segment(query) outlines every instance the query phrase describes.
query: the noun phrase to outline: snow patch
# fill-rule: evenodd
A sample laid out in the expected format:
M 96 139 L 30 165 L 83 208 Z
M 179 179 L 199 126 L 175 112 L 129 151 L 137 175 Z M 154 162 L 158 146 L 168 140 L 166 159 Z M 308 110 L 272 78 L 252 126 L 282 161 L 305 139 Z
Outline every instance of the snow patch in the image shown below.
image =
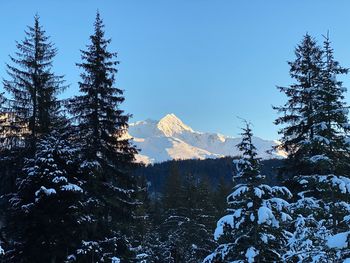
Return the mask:
M 64 191 L 80 192 L 82 193 L 83 192 L 82 188 L 74 184 L 68 183 L 70 184 L 64 185 L 60 188 Z
M 48 196 L 56 194 L 56 190 L 52 188 L 47 188 L 43 186 L 41 186 L 40 189 L 35 192 L 35 196 L 39 196 L 42 193 Z
M 327 241 L 327 246 L 330 248 L 334 248 L 338 249 L 347 248 L 348 244 L 347 240 L 349 235 L 350 231 L 346 232 L 339 233 L 335 235 L 329 237 Z
M 231 226 L 232 227 L 233 227 L 234 221 L 234 216 L 232 215 L 227 215 L 223 217 L 217 222 L 217 226 L 214 233 L 214 239 L 217 240 L 218 240 L 223 233 L 223 229 L 226 224 Z
M 253 247 L 251 247 L 247 249 L 245 256 L 247 259 L 248 263 L 253 263 L 254 261 L 254 259 L 259 253 L 260 252 Z
M 264 206 L 263 206 L 258 209 L 258 224 L 262 224 L 266 223 L 270 225 L 270 224 L 275 222 L 276 221 L 275 217 L 272 212 L 268 207 Z

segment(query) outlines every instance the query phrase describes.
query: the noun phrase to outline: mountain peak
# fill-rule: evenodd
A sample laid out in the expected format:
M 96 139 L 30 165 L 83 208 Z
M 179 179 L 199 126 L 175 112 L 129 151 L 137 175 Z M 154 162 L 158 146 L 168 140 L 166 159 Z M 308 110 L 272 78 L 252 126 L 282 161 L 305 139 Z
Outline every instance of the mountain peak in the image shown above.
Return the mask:
M 151 120 L 141 121 L 129 125 L 129 130 L 130 136 L 133 137 L 133 142 L 141 151 L 136 157 L 138 161 L 146 163 L 152 163 L 165 161 L 173 159 L 195 159 L 216 158 L 224 156 L 237 156 L 241 154 L 236 146 L 240 142 L 241 138 L 234 138 L 214 133 L 210 133 L 194 131 L 180 120 L 175 114 L 168 114 L 158 121 Z M 282 152 L 278 151 L 268 155 L 267 151 L 279 143 L 275 141 L 264 140 L 255 136 L 253 140 L 258 152 L 258 157 L 265 159 L 274 158 L 281 158 L 285 156 Z
M 176 134 L 180 133 L 184 131 L 188 131 L 193 132 L 192 128 L 191 128 L 183 123 L 175 114 L 171 113 L 165 116 L 158 122 L 157 127 L 160 130 L 168 137 L 170 137 Z

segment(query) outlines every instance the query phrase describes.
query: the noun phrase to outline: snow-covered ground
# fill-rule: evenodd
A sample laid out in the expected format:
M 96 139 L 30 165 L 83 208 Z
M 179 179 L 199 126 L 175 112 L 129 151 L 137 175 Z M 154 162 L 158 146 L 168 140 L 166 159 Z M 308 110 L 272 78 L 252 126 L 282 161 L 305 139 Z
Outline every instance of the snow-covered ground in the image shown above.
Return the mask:
M 146 163 L 154 163 L 174 159 L 195 159 L 216 158 L 226 156 L 234 156 L 238 154 L 236 146 L 242 138 L 235 138 L 215 133 L 211 133 L 194 131 L 192 128 L 182 122 L 178 117 L 173 114 L 168 114 L 158 121 L 148 119 L 144 121 L 139 121 L 135 123 L 131 123 L 129 129 L 129 134 L 133 139 L 136 146 L 141 150 L 139 155 L 137 156 L 137 160 Z M 259 157 L 266 159 L 285 156 L 284 152 L 275 152 L 271 154 L 266 152 L 278 143 L 277 141 L 265 140 L 255 136 L 252 141 L 258 150 Z

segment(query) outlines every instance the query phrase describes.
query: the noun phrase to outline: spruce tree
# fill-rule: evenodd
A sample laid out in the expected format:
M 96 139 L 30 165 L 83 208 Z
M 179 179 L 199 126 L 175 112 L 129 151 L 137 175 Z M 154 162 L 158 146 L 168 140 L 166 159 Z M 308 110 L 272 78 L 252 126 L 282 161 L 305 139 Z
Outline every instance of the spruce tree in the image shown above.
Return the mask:
M 317 103 L 313 116 L 315 121 L 313 126 L 315 135 L 313 143 L 318 150 L 317 154 L 309 157 L 316 167 L 315 172 L 324 173 L 349 174 L 350 157 L 349 152 L 349 146 L 347 139 L 349 132 L 348 107 L 344 100 L 344 94 L 347 90 L 337 76 L 348 73 L 348 69 L 341 67 L 338 61 L 334 60 L 334 53 L 328 35 L 325 37 L 323 49 L 323 63 L 320 75 L 320 82 L 317 91 L 315 95 Z
M 349 215 L 350 216 L 348 167 L 349 163 L 349 147 L 347 140 L 349 131 L 348 116 L 348 107 L 344 101 L 344 93 L 346 89 L 337 77 L 342 74 L 349 72 L 335 60 L 328 36 L 324 40 L 323 50 L 309 36 L 305 36 L 303 42 L 296 50 L 297 59 L 291 63 L 291 75 L 299 83 L 288 88 L 280 88 L 289 97 L 286 106 L 277 109 L 285 115 L 276 120 L 276 124 L 286 124 L 285 128 L 281 130 L 283 136 L 282 145 L 287 151 L 290 171 L 295 175 L 292 181 L 298 190 L 297 198 L 294 203 L 290 206 L 294 219 L 291 229 L 293 235 L 289 241 L 289 250 L 285 255 L 285 261 L 290 262 L 333 262 L 344 259 L 348 256 L 347 248 L 334 246 L 330 240 L 338 235 L 347 236 Z M 308 82 L 302 82 L 309 79 L 313 80 Z
M 274 107 L 282 116 L 276 119 L 275 124 L 285 126 L 278 132 L 282 135 L 280 147 L 288 153 L 288 160 L 289 168 L 292 167 L 294 172 L 307 174 L 310 170 L 310 163 L 308 157 L 315 156 L 319 154 L 318 150 L 314 143 L 315 139 L 315 118 L 314 113 L 318 105 L 317 96 L 320 83 L 320 77 L 322 70 L 322 59 L 323 53 L 322 49 L 318 46 L 316 41 L 307 33 L 300 44 L 296 47 L 295 52 L 296 60 L 288 63 L 290 67 L 290 75 L 296 82 L 288 87 L 277 87 L 281 92 L 285 93 L 288 98 L 287 102 L 282 107 Z
M 40 24 L 39 17 L 37 14 L 34 18 L 34 26 L 29 26 L 23 41 L 17 43 L 17 51 L 14 56 L 10 56 L 11 64 L 7 64 L 7 70 L 9 78 L 3 81 L 4 88 L 11 97 L 1 96 L 0 115 L 0 165 L 2 169 L 1 179 L 4 183 L 0 189 L 3 194 L 15 191 L 15 185 L 16 177 L 20 174 L 24 164 L 24 159 L 35 155 L 35 150 L 36 140 L 58 126 L 60 102 L 55 96 L 64 89 L 62 76 L 56 76 L 52 70 L 52 66 L 53 60 L 57 53 L 57 50 L 51 42 L 45 31 Z
M 291 218 L 287 213 L 289 203 L 282 198 L 290 198 L 292 193 L 285 187 L 269 186 L 263 183 L 264 176 L 260 175 L 260 161 L 257 157 L 256 149 L 252 142 L 252 133 L 249 123 L 243 130 L 241 143 L 237 145 L 242 155 L 241 159 L 235 160 L 237 171 L 235 178 L 238 183 L 234 186 L 233 191 L 227 198 L 228 210 L 229 214 L 223 217 L 218 221 L 216 230 L 214 235 L 219 244 L 216 250 L 205 259 L 204 262 L 282 262 L 282 257 L 289 233 L 285 229 L 285 225 Z
M 10 56 L 12 64 L 7 64 L 7 71 L 9 78 L 3 82 L 5 89 L 11 96 L 3 106 L 2 111 L 7 113 L 8 120 L 2 130 L 6 135 L 4 147 L 14 149 L 18 147 L 27 147 L 34 155 L 36 142 L 40 135 L 46 134 L 55 126 L 60 106 L 60 103 L 56 96 L 60 92 L 64 89 L 63 82 L 63 77 L 55 75 L 52 71 L 53 58 L 57 55 L 57 50 L 51 42 L 45 31 L 40 24 L 39 17 L 37 14 L 34 18 L 34 27 L 29 26 L 24 40 L 17 43 L 17 51 L 14 56 Z
M 349 132 L 348 115 L 348 107 L 344 100 L 344 93 L 346 89 L 341 81 L 338 80 L 338 76 L 347 73 L 348 69 L 341 67 L 338 61 L 334 59 L 334 53 L 328 36 L 325 37 L 323 49 L 317 45 L 316 41 L 307 34 L 301 44 L 295 49 L 296 60 L 289 63 L 291 77 L 296 80 L 296 84 L 286 87 L 279 87 L 280 91 L 285 93 L 289 99 L 283 107 L 275 107 L 283 116 L 278 118 L 274 123 L 285 125 L 285 127 L 279 131 L 282 135 L 281 146 L 288 153 L 288 157 L 287 161 L 295 174 L 309 174 L 313 173 L 324 174 L 334 173 L 341 174 L 348 173 L 348 166 L 350 158 L 347 139 Z
M 222 175 L 219 179 L 218 185 L 213 194 L 213 202 L 215 205 L 214 210 L 215 208 L 215 218 L 219 218 L 223 216 L 226 212 L 227 207 L 226 198 L 231 191 L 232 187 L 232 183 L 227 183 Z
M 290 210 L 293 217 L 293 221 L 289 228 L 293 233 L 288 242 L 287 251 L 283 257 L 285 262 L 297 262 L 301 263 L 312 262 L 334 262 L 340 259 L 340 254 L 335 247 L 328 247 L 327 243 L 329 238 L 335 233 L 343 229 L 347 222 L 343 220 L 341 214 L 345 212 L 349 213 L 348 204 L 341 201 L 347 193 L 343 192 L 338 188 L 343 182 L 339 181 L 335 176 L 328 176 L 313 175 L 300 177 L 298 182 L 302 185 L 297 201 L 290 204 Z M 332 180 L 336 179 L 333 185 Z M 333 194 L 329 191 L 332 189 Z
M 164 218 L 161 226 L 161 230 L 164 254 L 162 258 L 162 262 L 186 262 L 193 263 L 202 262 L 203 258 L 214 248 L 215 243 L 211 236 L 213 230 L 212 221 L 215 211 L 209 192 L 209 185 L 205 180 L 197 181 L 193 175 L 189 174 L 183 179 L 174 163 L 169 177 L 166 183 L 165 192 L 163 199 L 164 213 L 163 211 Z
M 162 245 L 163 255 L 162 260 L 170 263 L 181 262 L 183 259 L 183 251 L 181 251 L 182 246 L 181 245 L 182 240 L 181 239 L 182 228 L 179 228 L 185 223 L 186 219 L 184 211 L 184 191 L 183 186 L 182 179 L 177 166 L 177 163 L 173 163 L 171 167 L 170 172 L 167 179 L 164 190 L 164 195 L 162 199 L 163 211 L 163 216 L 161 228 Z
M 190 174 L 185 183 L 186 198 L 185 202 L 187 209 L 186 213 L 189 220 L 186 225 L 184 240 L 186 245 L 185 262 L 194 263 L 201 262 L 215 247 L 217 245 L 212 236 L 214 229 L 214 217 L 216 210 L 212 198 L 208 181 L 204 178 L 198 181 L 192 176 Z
M 133 215 L 135 224 L 129 227 L 133 229 L 132 232 L 132 244 L 135 249 L 137 262 L 144 262 L 141 260 L 146 260 L 146 262 L 155 262 L 150 259 L 157 257 L 155 251 L 152 249 L 156 249 L 157 243 L 157 239 L 159 240 L 158 234 L 153 223 L 154 215 L 154 205 L 150 197 L 148 187 L 148 183 L 145 177 L 141 176 L 138 179 L 138 185 L 141 189 L 138 192 L 137 198 L 141 204 L 137 206 Z
M 86 195 L 85 210 L 91 221 L 91 225 L 86 234 L 88 242 L 96 242 L 101 245 L 101 252 L 95 255 L 96 260 L 105 260 L 112 257 L 115 253 L 122 258 L 128 253 L 128 243 L 125 238 L 127 226 L 132 218 L 132 211 L 137 203 L 134 197 L 136 189 L 135 181 L 129 172 L 133 165 L 136 149 L 125 136 L 128 126 L 129 115 L 120 109 L 120 105 L 124 100 L 123 91 L 114 86 L 115 78 L 117 71 L 116 66 L 119 62 L 115 60 L 117 53 L 112 53 L 107 50 L 111 40 L 105 38 L 103 22 L 98 12 L 94 25 L 94 33 L 90 37 L 91 42 L 86 49 L 81 51 L 82 62 L 76 65 L 82 70 L 79 86 L 81 95 L 77 96 L 70 100 L 68 108 L 73 117 L 74 122 L 77 123 L 77 132 L 75 136 L 80 145 L 82 162 L 81 166 L 86 175 L 84 187 L 87 191 Z M 94 253 L 93 249 L 86 254 Z M 83 246 L 83 250 L 90 245 Z M 117 245 L 118 242 L 124 245 Z
M 79 179 L 79 164 L 76 159 L 77 151 L 63 138 L 58 133 L 54 132 L 39 139 L 36 146 L 37 150 L 34 157 L 26 160 L 23 172 L 17 179 L 17 191 L 11 195 L 5 219 L 4 230 L 10 244 L 5 256 L 5 262 L 64 262 L 70 254 L 74 253 L 81 240 L 81 225 L 80 202 L 83 191 L 81 187 L 82 183 Z

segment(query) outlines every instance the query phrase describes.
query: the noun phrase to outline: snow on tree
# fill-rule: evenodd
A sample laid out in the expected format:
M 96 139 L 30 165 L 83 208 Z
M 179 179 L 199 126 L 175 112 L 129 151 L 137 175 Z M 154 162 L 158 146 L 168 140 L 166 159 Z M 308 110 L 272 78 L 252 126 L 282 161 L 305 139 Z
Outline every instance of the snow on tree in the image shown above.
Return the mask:
M 349 146 L 347 139 L 350 128 L 348 117 L 348 107 L 344 100 L 344 94 L 347 90 L 338 78 L 339 75 L 348 74 L 348 69 L 341 67 L 338 61 L 334 59 L 333 50 L 328 35 L 324 37 L 323 62 L 320 78 L 320 82 L 317 91 L 315 95 L 317 103 L 313 116 L 314 120 L 313 126 L 314 132 L 313 142 L 315 150 L 308 158 L 317 168 L 315 172 L 322 173 L 335 173 L 344 175 L 344 173 L 349 174 L 349 159 L 350 161 Z
M 347 253 L 334 246 L 327 246 L 329 238 L 348 232 L 349 200 L 348 184 L 349 164 L 349 146 L 347 140 L 349 131 L 348 116 L 348 107 L 344 101 L 344 94 L 346 90 L 341 81 L 337 80 L 339 75 L 346 74 L 348 70 L 340 66 L 334 57 L 329 38 L 325 37 L 323 49 L 307 34 L 295 50 L 296 60 L 289 63 L 291 67 L 290 74 L 297 83 L 286 88 L 280 88 L 288 97 L 287 103 L 282 107 L 275 108 L 284 115 L 276 120 L 276 124 L 282 124 L 286 126 L 280 132 L 283 136 L 281 145 L 288 153 L 287 163 L 289 163 L 287 172 L 296 176 L 292 179 L 297 195 L 296 200 L 290 207 L 294 219 L 291 229 L 294 233 L 289 242 L 289 249 L 284 257 L 287 262 L 333 262 L 345 258 Z
M 80 202 L 83 191 L 81 187 L 82 183 L 79 179 L 79 166 L 76 159 L 77 151 L 64 139 L 58 133 L 54 132 L 37 141 L 36 149 L 36 153 L 34 157 L 26 160 L 22 174 L 17 178 L 17 192 L 12 194 L 9 200 L 9 211 L 6 215 L 5 220 L 5 232 L 11 244 L 11 248 L 6 251 L 5 262 L 64 262 L 68 252 L 73 252 L 81 239 L 81 231 L 80 224 L 81 218 L 80 211 Z
M 25 37 L 23 41 L 17 42 L 17 50 L 14 56 L 10 56 L 11 63 L 7 64 L 7 68 L 8 78 L 3 81 L 4 88 L 7 92 L 6 95 L 0 95 L 0 166 L 2 170 L 2 193 L 8 193 L 15 190 L 15 181 L 17 176 L 21 171 L 23 167 L 23 160 L 28 157 L 32 158 L 35 153 L 36 140 L 58 126 L 60 102 L 55 96 L 64 89 L 62 76 L 58 76 L 54 74 L 52 69 L 53 60 L 58 52 L 40 24 L 39 17 L 37 14 L 34 18 L 34 26 L 29 26 L 25 33 Z
M 4 254 L 5 256 L 5 251 L 0 244 L 0 259 L 3 258 Z
M 155 200 L 150 197 L 150 193 L 148 189 L 150 185 L 144 176 L 138 176 L 138 185 L 142 190 L 138 191 L 137 198 L 142 204 L 137 207 L 133 214 L 135 224 L 130 224 L 129 228 L 132 229 L 132 241 L 133 249 L 136 255 L 136 262 L 150 262 L 148 263 L 156 262 L 158 250 L 157 249 L 160 245 L 159 238 L 159 234 L 157 230 L 158 224 L 155 224 L 155 213 L 160 212 L 154 210 L 154 204 Z
M 294 62 L 289 62 L 290 68 L 290 75 L 297 83 L 286 87 L 279 87 L 279 90 L 287 95 L 288 99 L 287 103 L 281 107 L 274 107 L 277 111 L 283 115 L 276 120 L 275 124 L 286 125 L 279 131 L 282 134 L 281 147 L 288 152 L 288 162 L 293 169 L 294 174 L 311 174 L 348 173 L 349 169 L 349 146 L 347 140 L 349 134 L 348 107 L 344 100 L 344 94 L 346 90 L 341 81 L 337 79 L 339 75 L 347 74 L 348 70 L 340 66 L 334 57 L 329 38 L 325 37 L 323 50 L 310 35 L 306 34 L 302 42 L 297 47 L 295 51 L 296 58 Z
M 193 263 L 197 263 L 202 261 L 208 253 L 210 253 L 216 244 L 212 237 L 213 226 L 211 224 L 215 213 L 214 206 L 210 198 L 209 191 L 209 185 L 204 179 L 196 182 L 194 175 L 188 174 L 183 183 L 183 188 L 184 192 L 182 203 L 183 201 L 184 214 L 187 220 L 185 220 L 183 225 L 181 226 L 183 231 L 180 241 L 185 249 L 184 248 L 183 258 L 184 262 Z
M 294 231 L 293 235 L 289 241 L 289 250 L 284 257 L 287 262 L 335 262 L 350 256 L 348 244 L 344 242 L 342 246 L 335 245 L 334 243 L 338 238 L 346 236 L 349 231 L 350 207 L 349 197 L 350 195 L 350 179 L 343 176 L 337 176 L 332 174 L 326 175 L 319 175 L 300 176 L 296 178 L 302 188 L 298 195 L 298 200 L 291 204 L 291 211 L 295 219 L 293 227 Z
M 104 25 L 99 13 L 97 13 L 94 25 L 94 32 L 90 37 L 91 43 L 87 46 L 87 50 L 81 50 L 82 63 L 77 64 L 83 71 L 80 75 L 82 79 L 79 83 L 80 95 L 71 99 L 68 108 L 73 117 L 74 123 L 77 123 L 77 131 L 75 137 L 80 146 L 82 162 L 81 168 L 86 174 L 84 188 L 87 192 L 85 207 L 86 212 L 93 222 L 88 229 L 88 236 L 87 242 L 100 242 L 106 244 L 107 240 L 114 243 L 110 245 L 111 251 L 105 253 L 102 257 L 106 258 L 115 252 L 116 240 L 120 243 L 128 244 L 125 238 L 134 208 L 138 203 L 135 199 L 135 194 L 137 190 L 135 181 L 129 172 L 134 165 L 134 157 L 136 150 L 125 135 L 128 128 L 128 121 L 130 116 L 120 109 L 120 105 L 124 100 L 123 91 L 114 86 L 115 78 L 117 71 L 115 67 L 119 62 L 115 60 L 117 53 L 112 53 L 107 50 L 111 40 L 105 38 Z M 127 250 L 122 252 L 117 248 L 118 253 L 128 254 Z M 113 255 L 125 259 L 122 254 Z M 120 245 L 122 251 L 127 245 Z M 108 251 L 109 245 L 103 245 Z
M 163 199 L 163 209 L 164 209 L 161 227 L 161 237 L 163 253 L 162 262 L 187 262 L 192 263 L 201 262 L 206 255 L 214 248 L 214 241 L 212 238 L 211 223 L 215 211 L 209 195 L 209 185 L 204 181 L 196 182 L 194 176 L 190 174 L 182 179 L 175 163 L 172 168 L 165 187 L 165 191 Z
M 290 76 L 297 82 L 287 87 L 277 87 L 281 92 L 285 93 L 288 98 L 287 102 L 282 106 L 273 108 L 283 115 L 275 120 L 275 125 L 285 125 L 279 132 L 282 136 L 280 145 L 288 154 L 288 159 L 289 165 L 296 172 L 307 173 L 309 167 L 308 162 L 305 158 L 316 154 L 309 154 L 315 151 L 311 143 L 315 138 L 315 133 L 314 128 L 315 120 L 313 115 L 317 105 L 317 99 L 316 95 L 320 82 L 320 76 L 322 69 L 322 60 L 323 52 L 314 39 L 310 35 L 306 34 L 300 44 L 296 47 L 295 51 L 296 61 L 288 62 L 290 69 Z
M 321 218 L 318 221 L 316 215 L 320 215 L 322 218 L 323 210 L 323 205 L 320 201 L 313 197 L 305 196 L 308 192 L 307 190 L 299 192 L 298 196 L 299 198 L 296 203 L 291 203 L 290 210 L 293 215 L 293 220 L 291 225 L 289 228 L 293 233 L 288 241 L 288 249 L 283 256 L 285 262 L 328 262 L 329 252 L 326 247 L 327 238 L 331 232 L 327 229 L 325 220 Z
M 289 234 L 285 229 L 285 225 L 291 218 L 287 211 L 289 204 L 284 198 L 291 198 L 291 193 L 286 187 L 272 186 L 263 184 L 264 176 L 261 175 L 259 167 L 260 161 L 257 157 L 256 149 L 252 142 L 252 131 L 248 122 L 246 126 L 243 130 L 241 143 L 237 145 L 242 155 L 241 159 L 235 160 L 238 174 L 234 177 L 237 183 L 234 187 L 233 191 L 227 198 L 229 214 L 225 215 L 218 221 L 214 236 L 220 245 L 216 249 L 213 253 L 206 257 L 204 263 L 215 262 L 277 262 L 282 261 L 282 258 Z

